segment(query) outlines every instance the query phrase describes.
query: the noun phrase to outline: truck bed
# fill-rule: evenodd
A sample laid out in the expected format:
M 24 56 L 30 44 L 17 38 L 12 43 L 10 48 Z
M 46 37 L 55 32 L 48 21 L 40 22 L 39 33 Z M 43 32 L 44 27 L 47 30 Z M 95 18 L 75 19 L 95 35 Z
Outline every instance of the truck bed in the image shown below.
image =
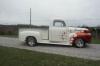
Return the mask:
M 40 32 L 41 36 L 41 40 L 42 39 L 48 40 L 49 38 L 49 28 L 19 28 L 19 32 L 26 31 L 35 31 Z

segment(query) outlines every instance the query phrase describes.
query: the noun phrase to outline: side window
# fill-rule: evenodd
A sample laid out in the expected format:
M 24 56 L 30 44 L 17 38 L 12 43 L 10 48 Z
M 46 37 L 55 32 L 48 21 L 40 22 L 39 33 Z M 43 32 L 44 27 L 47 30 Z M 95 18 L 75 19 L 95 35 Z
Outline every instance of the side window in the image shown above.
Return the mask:
M 55 27 L 63 27 L 63 24 L 60 22 L 56 22 L 55 25 Z
M 65 27 L 66 25 L 64 21 L 58 20 L 54 20 L 53 25 L 55 27 Z

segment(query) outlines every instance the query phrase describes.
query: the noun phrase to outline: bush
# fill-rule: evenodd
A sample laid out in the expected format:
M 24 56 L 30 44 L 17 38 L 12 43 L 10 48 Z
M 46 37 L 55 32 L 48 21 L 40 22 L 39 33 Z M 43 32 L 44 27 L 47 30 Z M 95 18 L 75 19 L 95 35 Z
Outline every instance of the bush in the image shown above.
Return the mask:
M 13 35 L 13 32 L 12 31 L 8 31 L 7 35 Z
M 5 32 L 1 31 L 3 32 L 0 32 L 0 35 L 5 35 Z

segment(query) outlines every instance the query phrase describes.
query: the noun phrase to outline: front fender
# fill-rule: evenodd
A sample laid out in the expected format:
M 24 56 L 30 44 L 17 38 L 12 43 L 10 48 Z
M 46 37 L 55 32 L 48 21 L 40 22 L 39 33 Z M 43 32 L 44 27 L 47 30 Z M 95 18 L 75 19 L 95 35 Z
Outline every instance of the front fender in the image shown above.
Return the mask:
M 85 41 L 86 43 L 90 43 L 92 38 L 92 36 L 87 33 L 79 32 L 75 33 L 74 32 L 72 36 L 71 34 L 70 40 L 70 43 L 74 44 L 77 39 L 81 39 Z

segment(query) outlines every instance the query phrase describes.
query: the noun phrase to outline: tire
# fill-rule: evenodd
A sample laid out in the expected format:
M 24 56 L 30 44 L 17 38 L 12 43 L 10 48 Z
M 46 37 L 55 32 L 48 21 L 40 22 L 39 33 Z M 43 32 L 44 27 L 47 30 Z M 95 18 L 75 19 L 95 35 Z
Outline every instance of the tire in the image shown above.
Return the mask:
M 26 39 L 26 43 L 27 45 L 32 47 L 35 46 L 36 46 L 37 42 L 35 38 L 33 37 L 27 37 Z
M 75 47 L 80 48 L 85 48 L 86 46 L 86 44 L 84 40 L 82 39 L 77 39 L 75 42 Z

